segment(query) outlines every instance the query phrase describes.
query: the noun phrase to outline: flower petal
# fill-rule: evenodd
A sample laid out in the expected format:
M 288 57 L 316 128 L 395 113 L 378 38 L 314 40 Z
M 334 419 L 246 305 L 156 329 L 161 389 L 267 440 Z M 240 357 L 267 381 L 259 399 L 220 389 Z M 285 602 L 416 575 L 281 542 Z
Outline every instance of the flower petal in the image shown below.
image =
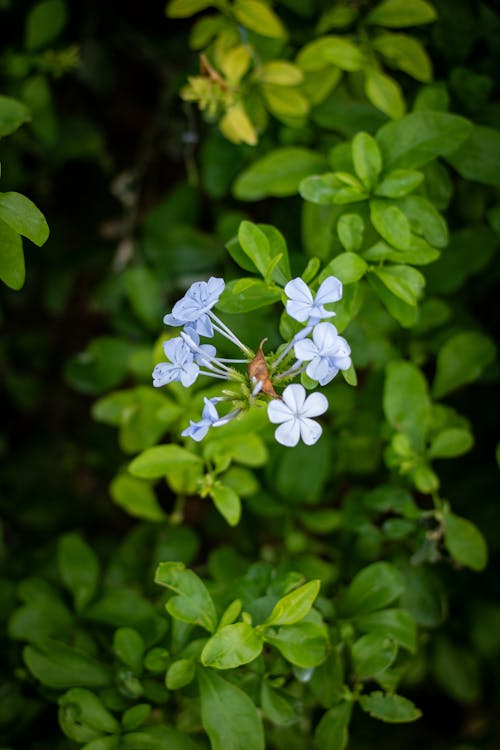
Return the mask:
M 294 319 L 299 322 L 305 322 L 308 320 L 311 308 L 311 304 L 302 302 L 288 300 L 286 304 L 286 311 L 288 315 Z
M 281 423 L 291 419 L 293 415 L 292 414 L 288 406 L 280 399 L 273 399 L 268 405 L 268 416 L 269 420 L 273 423 Z
M 170 313 L 164 316 L 163 320 L 164 324 L 174 326 L 180 326 L 184 325 L 184 321 L 178 319 L 173 315 Z
M 219 414 L 218 416 L 217 410 L 213 402 L 205 396 L 204 401 L 204 407 L 202 413 L 202 418 L 212 423 L 219 419 Z
M 328 402 L 326 398 L 322 393 L 314 392 L 308 396 L 300 413 L 301 418 L 315 417 L 324 413 L 328 408 Z
M 307 361 L 311 360 L 317 356 L 318 352 L 317 346 L 312 340 L 308 339 L 303 339 L 296 342 L 294 347 L 294 351 L 297 358 L 301 361 Z
M 339 301 L 342 297 L 343 289 L 341 281 L 334 276 L 328 276 L 322 283 L 319 288 L 315 298 L 315 303 L 318 305 L 322 305 L 326 303 L 335 302 Z
M 323 386 L 327 385 L 337 374 L 340 368 L 331 365 L 321 376 L 318 380 L 319 384 Z M 330 361 L 331 364 L 331 360 Z
M 196 320 L 196 330 L 199 335 L 209 338 L 213 337 L 214 331 L 212 324 L 207 314 L 203 314 Z
M 152 374 L 154 387 L 161 387 L 170 383 L 177 379 L 178 373 L 178 368 L 170 363 L 160 363 L 155 366 Z
M 300 418 L 300 434 L 303 441 L 306 445 L 312 445 L 316 443 L 320 437 L 322 433 L 322 428 L 320 424 L 313 420 L 308 418 Z
M 306 304 L 312 305 L 313 301 L 312 293 L 306 283 L 300 277 L 294 279 L 287 283 L 284 289 L 285 293 L 289 299 Z
M 278 427 L 275 432 L 275 439 L 281 444 L 287 447 L 295 447 L 299 441 L 301 432 L 298 419 L 290 419 Z
M 184 387 L 190 387 L 194 383 L 198 376 L 199 371 L 199 367 L 196 363 L 192 362 L 185 365 L 180 371 L 180 381 Z
M 313 339 L 321 356 L 329 356 L 336 345 L 338 336 L 337 328 L 329 322 L 324 322 L 316 325 L 313 331 Z
M 304 387 L 300 384 L 290 384 L 284 389 L 282 396 L 283 400 L 293 414 L 300 414 L 306 398 L 306 392 Z

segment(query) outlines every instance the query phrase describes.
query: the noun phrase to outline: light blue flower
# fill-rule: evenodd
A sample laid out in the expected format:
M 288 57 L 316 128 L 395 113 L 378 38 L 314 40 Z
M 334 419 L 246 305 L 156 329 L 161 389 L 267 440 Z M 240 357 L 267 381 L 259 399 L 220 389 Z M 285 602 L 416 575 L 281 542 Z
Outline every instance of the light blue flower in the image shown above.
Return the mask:
M 298 360 L 309 363 L 306 369 L 306 374 L 323 386 L 333 379 L 340 369 L 345 370 L 351 366 L 350 348 L 346 340 L 339 335 L 335 326 L 327 322 L 316 324 L 312 334 L 312 339 L 303 339 L 295 343 L 294 351 Z
M 194 383 L 199 373 L 199 365 L 195 362 L 193 353 L 180 336 L 167 341 L 162 345 L 166 356 L 170 361 L 160 363 L 153 369 L 153 386 L 160 387 L 173 382 L 181 382 L 183 386 L 188 387 Z
M 323 318 L 334 317 L 336 313 L 328 311 L 324 307 L 325 304 L 339 301 L 342 296 L 342 283 L 335 276 L 330 276 L 321 284 L 314 298 L 308 286 L 301 278 L 297 278 L 287 283 L 284 290 L 289 299 L 286 304 L 286 311 L 291 317 L 300 322 L 310 325 L 315 325 Z
M 206 435 L 211 427 L 219 420 L 219 416 L 215 404 L 222 399 L 217 397 L 209 399 L 205 396 L 204 401 L 205 405 L 202 412 L 202 418 L 199 422 L 190 421 L 190 425 L 180 434 L 185 437 L 190 437 L 199 443 Z
M 323 414 L 328 408 L 328 401 L 323 394 L 316 392 L 311 394 L 306 398 L 305 388 L 299 384 L 291 384 L 286 387 L 280 399 L 273 399 L 268 406 L 268 416 L 271 422 L 279 425 L 275 432 L 275 439 L 284 446 L 291 447 L 296 446 L 301 438 L 306 445 L 314 445 L 322 434 L 322 427 L 312 418 Z
M 208 337 L 212 337 L 214 332 L 212 322 L 207 314 L 217 302 L 225 287 L 225 281 L 220 278 L 212 277 L 206 282 L 196 282 L 192 284 L 183 297 L 173 306 L 172 313 L 165 315 L 163 320 L 165 324 L 175 326 L 190 324 L 198 334 Z
M 214 397 L 209 399 L 205 396 L 204 401 L 205 405 L 202 414 L 202 419 L 198 422 L 190 421 L 190 424 L 181 434 L 186 437 L 190 437 L 199 443 L 206 435 L 211 427 L 217 427 L 225 425 L 239 414 L 240 409 L 236 409 L 221 417 L 220 417 L 214 404 L 224 400 L 222 397 Z

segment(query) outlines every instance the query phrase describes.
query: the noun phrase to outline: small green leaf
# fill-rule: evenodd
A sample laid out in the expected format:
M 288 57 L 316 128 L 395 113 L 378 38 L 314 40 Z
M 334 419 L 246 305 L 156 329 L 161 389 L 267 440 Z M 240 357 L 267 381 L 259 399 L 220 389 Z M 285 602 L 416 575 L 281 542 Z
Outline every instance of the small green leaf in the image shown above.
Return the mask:
M 350 585 L 346 593 L 343 604 L 343 610 L 350 615 L 363 615 L 384 608 L 396 600 L 404 590 L 404 582 L 401 574 L 396 567 L 389 563 L 383 562 L 376 562 L 366 567 L 357 573 Z
M 306 44 L 300 51 L 296 61 L 298 66 L 305 72 L 312 72 L 322 70 L 328 66 L 334 65 L 342 70 L 353 72 L 361 69 L 364 62 L 364 56 L 358 46 L 351 41 L 341 36 L 327 35 Z
M 133 517 L 145 520 L 156 522 L 164 521 L 167 517 L 165 513 L 160 506 L 153 489 L 149 483 L 134 477 L 123 474 L 117 476 L 112 482 L 110 486 L 110 493 L 114 502 Z
M 357 133 L 352 142 L 352 154 L 354 166 L 356 173 L 368 190 L 372 189 L 376 183 L 379 175 L 382 169 L 382 158 L 378 144 L 372 136 L 365 132 Z
M 422 296 L 425 283 L 425 277 L 418 270 L 406 265 L 391 265 L 393 266 L 373 267 L 372 271 L 390 291 L 408 305 L 415 307 Z
M 200 689 L 202 722 L 210 740 L 212 750 L 264 750 L 265 744 L 262 722 L 253 701 L 245 692 L 233 684 L 224 679 L 212 670 L 207 668 L 199 670 L 198 677 Z
M 236 0 L 232 9 L 239 23 L 263 36 L 272 38 L 283 39 L 287 37 L 287 32 L 278 16 L 274 13 L 268 5 L 260 0 Z
M 81 611 L 92 599 L 96 592 L 99 581 L 100 568 L 98 559 L 91 547 L 77 534 L 70 533 L 60 537 L 58 544 L 58 565 L 61 577 L 65 586 L 72 593 L 77 611 Z
M 409 220 L 412 231 L 425 238 L 427 242 L 436 247 L 441 248 L 445 247 L 448 243 L 449 236 L 446 222 L 442 216 L 430 202 L 422 196 L 416 195 L 408 195 L 399 202 L 399 206 Z
M 256 78 L 263 83 L 271 83 L 283 86 L 294 86 L 302 83 L 304 77 L 302 72 L 299 67 L 285 60 L 271 60 L 260 65 L 255 74 Z
M 370 11 L 366 18 L 366 22 L 373 25 L 398 28 L 429 23 L 437 19 L 437 14 L 432 4 L 424 0 L 393 0 L 382 0 L 374 9 Z
M 121 719 L 123 728 L 127 732 L 133 731 L 145 723 L 148 719 L 151 713 L 152 709 L 151 705 L 144 703 L 139 703 L 126 710 L 123 714 Z
M 352 252 L 345 252 L 335 257 L 325 268 L 320 275 L 319 279 L 320 283 L 328 276 L 333 275 L 337 277 L 344 284 L 350 284 L 358 281 L 363 277 L 366 272 L 368 267 L 364 259 L 357 254 Z
M 406 108 L 404 98 L 400 86 L 394 79 L 374 68 L 367 68 L 365 71 L 365 93 L 370 102 L 378 109 L 385 113 L 392 119 L 396 120 L 402 117 L 405 113 Z
M 241 103 L 236 103 L 228 108 L 224 114 L 219 123 L 220 130 L 227 139 L 236 144 L 243 143 L 253 146 L 257 144 L 258 139 L 256 130 L 246 111 Z
M 246 312 L 273 304 L 281 299 L 281 289 L 274 285 L 270 286 L 264 281 L 259 279 L 249 277 L 229 282 L 226 286 L 217 304 L 217 309 L 226 313 L 237 313 Z
M 99 737 L 102 733 L 117 734 L 120 730 L 119 724 L 97 696 L 89 690 L 82 688 L 74 688 L 67 691 L 59 700 L 59 718 L 62 729 L 67 736 L 77 742 L 84 742 Z
M 25 39 L 26 48 L 30 51 L 35 51 L 47 46 L 57 38 L 66 25 L 67 19 L 67 12 L 65 3 L 61 0 L 41 0 L 30 9 L 26 22 Z
M 373 225 L 382 238 L 394 247 L 400 250 L 407 250 L 410 244 L 411 234 L 409 221 L 403 212 L 395 205 L 389 202 L 374 199 L 370 201 L 370 218 Z
M 450 337 L 438 352 L 436 374 L 432 389 L 434 397 L 439 398 L 462 386 L 478 379 L 487 365 L 495 359 L 496 347 L 490 338 L 480 332 L 467 331 L 457 333 Z
M 359 700 L 361 708 L 371 716 L 386 722 L 393 723 L 398 723 L 414 721 L 421 717 L 421 711 L 409 700 L 396 694 L 385 694 L 380 691 L 376 691 L 366 695 L 362 695 Z
M 320 721 L 316 727 L 314 735 L 314 746 L 316 750 L 343 750 L 347 747 L 348 739 L 348 728 L 350 721 L 352 710 L 352 703 L 345 701 L 331 708 L 324 713 Z
M 174 617 L 182 621 L 200 625 L 210 632 L 214 632 L 217 624 L 217 616 L 213 601 L 207 589 L 202 581 L 193 571 L 186 569 L 184 564 L 180 562 L 164 562 L 159 565 L 155 574 L 155 582 L 173 591 L 176 595 L 167 602 L 167 610 Z
M 339 219 L 337 223 L 337 232 L 340 241 L 346 251 L 351 252 L 356 252 L 361 249 L 365 227 L 364 221 L 360 215 L 355 213 L 344 213 Z
M 18 129 L 23 123 L 28 122 L 31 118 L 30 111 L 24 103 L 13 98 L 0 95 L 0 138 L 4 136 L 8 135 Z
M 260 655 L 263 645 L 263 639 L 246 621 L 227 625 L 217 630 L 215 634 L 208 640 L 203 649 L 201 656 L 201 662 L 206 666 L 218 669 L 229 669 L 237 667 L 252 661 Z
M 212 0 L 170 0 L 166 8 L 166 16 L 174 18 L 185 18 L 195 14 L 202 10 L 211 7 L 215 4 Z
M 424 47 L 420 41 L 411 36 L 403 34 L 391 34 L 388 33 L 379 35 L 372 40 L 373 48 L 383 56 L 389 65 L 403 71 L 417 80 L 425 83 L 431 81 L 432 77 L 432 63 Z
M 210 491 L 210 495 L 217 509 L 226 520 L 230 526 L 236 526 L 240 520 L 241 514 L 241 502 L 239 497 L 235 491 L 229 486 L 219 482 L 212 487 Z
M 477 527 L 469 521 L 452 513 L 448 513 L 445 517 L 444 522 L 444 538 L 446 547 L 454 559 L 458 562 L 478 572 L 482 570 L 486 567 L 488 554 L 486 543 L 483 536 Z
M 185 465 L 201 465 L 201 458 L 188 450 L 174 444 L 168 445 L 160 445 L 150 448 L 143 452 L 133 460 L 129 466 L 129 471 L 133 476 L 144 479 L 155 479 L 166 476 L 170 470 Z
M 325 158 L 317 152 L 300 147 L 290 147 L 276 149 L 255 161 L 239 175 L 233 186 L 233 194 L 237 199 L 247 201 L 259 200 L 269 196 L 282 197 L 295 194 L 302 179 L 309 175 L 324 171 L 326 164 Z
M 0 220 L 0 278 L 8 287 L 17 291 L 22 288 L 25 278 L 25 266 L 22 242 L 21 238 L 17 232 L 10 228 L 7 224 Z
M 326 657 L 328 646 L 328 636 L 325 626 L 316 622 L 306 620 L 292 625 L 283 626 L 276 631 L 271 629 L 265 631 L 264 640 L 279 650 L 283 657 L 296 666 L 307 668 L 315 667 L 322 663 Z
M 288 118 L 303 118 L 308 114 L 310 107 L 309 101 L 301 92 L 294 88 L 272 84 L 261 84 L 261 91 L 269 111 L 276 117 L 281 119 L 286 125 Z
M 319 580 L 313 580 L 303 585 L 297 589 L 291 592 L 277 602 L 264 624 L 266 626 L 290 625 L 298 622 L 304 618 L 309 612 L 319 592 L 321 583 Z
M 122 662 L 133 670 L 136 674 L 140 674 L 142 667 L 145 645 L 142 636 L 135 629 L 128 627 L 122 627 L 115 631 L 113 639 L 113 650 L 115 654 Z
M 353 643 L 351 649 L 351 655 L 356 678 L 363 681 L 374 677 L 379 673 L 388 668 L 394 661 L 397 655 L 397 647 L 393 639 L 384 634 L 375 632 L 371 632 L 362 636 Z
M 385 169 L 393 169 L 400 168 L 417 169 L 427 164 L 440 156 L 451 154 L 465 141 L 472 132 L 473 126 L 469 121 L 462 117 L 442 112 L 418 111 L 407 115 L 398 121 L 389 123 L 381 127 L 376 136 L 378 142 L 381 149 Z
M 107 669 L 87 653 L 79 649 L 73 648 L 61 642 L 47 638 L 26 647 L 23 652 L 23 658 L 29 669 L 42 684 L 55 689 L 64 689 L 74 687 L 105 687 L 111 682 L 111 676 Z
M 281 726 L 288 726 L 298 723 L 298 718 L 294 698 L 283 690 L 276 689 L 269 684 L 268 680 L 264 679 L 261 686 L 261 705 L 264 716 L 274 724 Z
M 265 276 L 267 268 L 272 259 L 272 256 L 269 242 L 263 231 L 255 224 L 249 221 L 242 221 L 238 230 L 238 240 L 240 245 L 243 250 L 263 276 Z
M 299 189 L 300 194 L 303 199 L 319 205 L 328 205 L 332 203 L 340 188 L 340 184 L 334 173 L 326 173 L 321 175 L 312 175 L 305 178 L 300 182 Z
M 393 427 L 410 438 L 416 450 L 422 451 L 429 426 L 431 404 L 428 392 L 427 382 L 419 369 L 412 363 L 401 360 L 390 362 L 387 366 L 383 400 L 383 407 L 386 418 Z
M 366 277 L 370 285 L 374 290 L 388 311 L 390 315 L 396 319 L 404 328 L 409 328 L 413 326 L 417 323 L 417 307 L 404 302 L 400 297 L 395 295 L 375 274 L 371 273 Z
M 471 450 L 474 441 L 471 432 L 466 429 L 455 427 L 457 428 L 447 428 L 441 431 L 433 438 L 427 453 L 429 458 L 451 458 L 459 456 Z
M 166 676 L 166 685 L 168 690 L 179 690 L 192 682 L 196 674 L 196 666 L 193 659 L 183 658 L 173 662 L 168 669 Z
M 500 187 L 500 134 L 498 129 L 483 126 L 475 125 L 470 137 L 461 144 L 459 148 L 448 156 L 448 160 L 461 176 L 467 179 L 496 187 Z
M 409 612 L 404 609 L 395 608 L 391 609 L 385 609 L 356 617 L 353 621 L 355 627 L 363 632 L 376 633 L 381 634 L 386 637 L 390 637 L 397 644 L 412 653 L 416 653 L 417 643 L 417 633 L 415 621 Z
M 404 196 L 416 189 L 423 181 L 424 177 L 423 173 L 413 170 L 393 170 L 387 174 L 377 186 L 375 190 L 376 195 L 389 198 L 399 198 Z

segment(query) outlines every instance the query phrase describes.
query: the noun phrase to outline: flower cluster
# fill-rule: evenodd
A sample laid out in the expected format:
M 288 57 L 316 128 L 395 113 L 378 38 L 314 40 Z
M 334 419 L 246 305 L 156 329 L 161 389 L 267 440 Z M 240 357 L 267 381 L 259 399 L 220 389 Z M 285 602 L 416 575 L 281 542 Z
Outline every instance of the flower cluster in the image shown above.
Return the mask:
M 225 425 L 253 404 L 266 401 L 269 420 L 278 426 L 275 432 L 275 439 L 284 446 L 295 446 L 301 438 L 307 446 L 316 443 L 322 432 L 321 426 L 313 418 L 322 415 L 328 409 L 328 401 L 323 394 L 316 392 L 307 396 L 303 385 L 296 383 L 287 384 L 280 396 L 274 389 L 303 373 L 323 386 L 330 382 L 340 370 L 351 368 L 350 348 L 346 340 L 339 335 L 334 325 L 323 319 L 335 317 L 335 313 L 326 309 L 325 305 L 339 301 L 342 296 L 342 283 L 331 275 L 322 282 L 315 296 L 301 278 L 292 279 L 285 287 L 287 315 L 304 326 L 274 355 L 264 356 L 261 345 L 256 353 L 240 341 L 236 335 L 213 311 L 225 287 L 223 279 L 212 277 L 206 282 L 195 282 L 164 318 L 164 324 L 183 328 L 180 335 L 165 342 L 163 348 L 168 361 L 157 364 L 153 372 L 153 386 L 160 387 L 177 381 L 189 388 L 200 375 L 240 383 L 241 396 L 231 391 L 220 397 L 206 399 L 201 420 L 190 424 L 181 434 L 197 441 L 202 440 L 211 428 Z M 233 359 L 218 357 L 214 345 L 200 343 L 200 337 L 211 338 L 217 332 L 241 350 L 245 358 Z M 216 405 L 231 401 L 234 408 L 221 416 Z M 248 369 L 243 373 L 233 365 L 246 364 Z

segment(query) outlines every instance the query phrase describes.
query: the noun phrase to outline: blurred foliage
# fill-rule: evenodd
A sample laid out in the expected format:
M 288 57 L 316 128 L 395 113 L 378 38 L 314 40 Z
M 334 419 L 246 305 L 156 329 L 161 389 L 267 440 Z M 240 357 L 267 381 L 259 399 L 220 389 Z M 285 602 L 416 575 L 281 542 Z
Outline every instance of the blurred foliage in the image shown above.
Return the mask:
M 0 20 L 4 41 L 0 54 L 0 247 L 2 370 L 0 593 L 1 604 L 0 733 L 2 746 L 13 750 L 267 748 L 494 750 L 499 735 L 500 591 L 495 569 L 500 551 L 497 503 L 500 456 L 496 399 L 499 378 L 495 323 L 500 225 L 500 113 L 497 72 L 500 61 L 500 14 L 494 2 L 461 0 L 338 0 L 175 0 L 162 4 L 72 3 L 67 0 L 0 0 Z M 336 321 L 351 345 L 358 386 L 337 378 L 325 388 L 331 407 L 320 442 L 286 449 L 274 441 L 272 428 L 257 410 L 198 445 L 179 434 L 217 387 L 151 389 L 151 370 L 162 356 L 161 317 L 192 282 L 216 274 L 229 282 L 219 308 L 252 347 L 267 335 L 271 350 L 294 332 L 293 322 L 282 310 L 277 255 L 289 257 L 291 276 L 301 276 L 314 287 L 332 273 L 345 283 Z M 253 227 L 261 245 L 247 246 L 240 226 Z

